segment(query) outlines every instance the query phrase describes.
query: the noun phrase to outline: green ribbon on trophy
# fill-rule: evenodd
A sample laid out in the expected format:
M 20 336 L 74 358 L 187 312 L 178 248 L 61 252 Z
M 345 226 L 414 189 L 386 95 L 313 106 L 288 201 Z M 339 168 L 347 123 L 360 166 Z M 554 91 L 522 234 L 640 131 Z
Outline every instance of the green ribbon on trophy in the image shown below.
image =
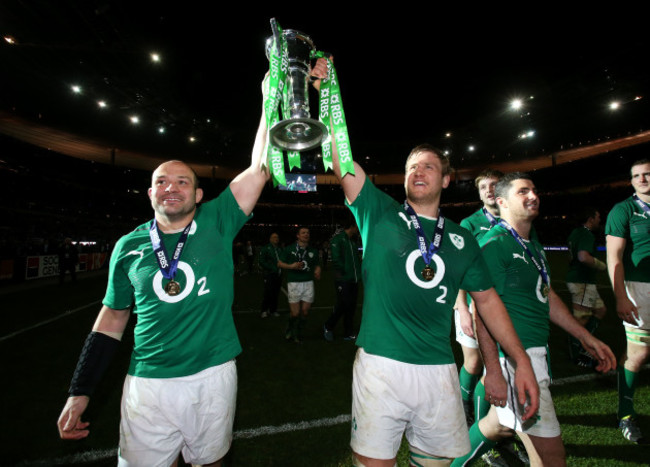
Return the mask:
M 267 127 L 267 158 L 261 163 L 269 167 L 274 187 L 278 185 L 286 186 L 286 179 L 283 156 L 283 148 L 287 150 L 289 170 L 301 166 L 299 150 L 307 150 L 321 144 L 325 171 L 332 169 L 332 146 L 331 137 L 335 137 L 342 177 L 348 173 L 354 174 L 352 155 L 337 75 L 331 60 L 323 53 L 315 50 L 310 38 L 297 31 L 289 30 L 283 31 L 274 19 L 272 19 L 273 36 L 267 40 L 267 55 L 270 65 L 269 75 L 264 84 L 265 101 L 264 105 Z M 320 90 L 319 121 L 311 120 L 306 97 L 308 76 L 309 60 L 316 58 L 326 58 L 328 65 L 328 76 L 322 80 Z M 331 124 L 333 135 L 326 136 L 329 130 Z M 281 112 L 284 120 L 278 120 Z
M 342 101 L 339 83 L 336 71 L 332 61 L 324 52 L 318 51 L 312 52 L 312 58 L 326 58 L 328 67 L 328 76 L 321 81 L 319 101 L 319 119 L 326 127 L 330 128 L 330 118 L 332 124 L 336 143 L 341 171 L 341 177 L 343 177 L 348 173 L 354 174 L 354 169 L 350 141 Z M 331 137 L 325 139 L 322 144 L 322 154 L 325 171 L 332 168 Z
M 279 25 L 277 25 L 280 34 L 275 35 L 273 43 L 270 48 L 269 59 L 270 66 L 268 79 L 265 82 L 265 100 L 264 104 L 267 127 L 267 164 L 270 169 L 274 187 L 279 184 L 286 185 L 286 179 L 284 170 L 283 151 L 270 143 L 269 131 L 272 126 L 279 121 L 278 109 L 286 94 L 286 80 L 288 65 L 288 50 L 286 42 Z

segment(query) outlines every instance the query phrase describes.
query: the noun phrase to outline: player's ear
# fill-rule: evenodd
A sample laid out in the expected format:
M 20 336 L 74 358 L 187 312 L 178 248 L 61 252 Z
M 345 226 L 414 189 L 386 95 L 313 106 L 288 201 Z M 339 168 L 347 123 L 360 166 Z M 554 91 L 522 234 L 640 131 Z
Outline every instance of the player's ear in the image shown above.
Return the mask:
M 195 191 L 195 202 L 198 203 L 202 200 L 203 196 L 203 191 L 201 188 L 197 188 Z
M 450 182 L 450 175 L 444 175 L 442 179 L 442 188 L 445 189 L 447 188 Z

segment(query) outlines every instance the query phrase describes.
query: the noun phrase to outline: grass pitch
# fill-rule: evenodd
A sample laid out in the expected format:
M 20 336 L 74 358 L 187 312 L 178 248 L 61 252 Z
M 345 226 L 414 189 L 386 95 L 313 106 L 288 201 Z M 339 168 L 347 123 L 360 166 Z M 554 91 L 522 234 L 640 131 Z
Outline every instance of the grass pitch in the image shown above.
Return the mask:
M 260 274 L 237 276 L 234 315 L 243 350 L 238 360 L 239 388 L 234 442 L 226 460 L 226 466 L 351 466 L 349 445 L 352 366 L 356 349 L 354 343 L 341 340 L 342 328 L 335 329 L 336 341 L 327 344 L 322 337 L 322 326 L 331 311 L 334 299 L 334 287 L 330 271 L 326 270 L 321 281 L 316 284 L 316 299 L 305 332 L 304 345 L 285 343 L 283 336 L 287 315 L 286 298 L 280 297 L 281 318 L 260 319 L 259 314 L 262 282 Z M 3 324 L 0 334 L 0 351 L 3 374 L 0 436 L 4 453 L 0 465 L 64 465 L 115 466 L 115 451 L 118 441 L 119 403 L 122 382 L 128 366 L 132 337 L 127 331 L 119 353 L 103 380 L 87 412 L 91 433 L 88 439 L 78 442 L 59 441 L 55 424 L 66 397 L 67 387 L 84 340 L 96 317 L 105 288 L 105 273 L 88 273 L 75 284 L 65 283 L 62 287 L 47 279 L 38 283 L 0 288 Z M 616 380 L 612 375 L 551 387 L 562 430 L 570 466 L 637 466 L 650 464 L 650 447 L 627 443 L 616 428 Z M 608 309 L 608 315 L 596 333 L 619 355 L 624 348 L 624 335 L 621 323 L 615 315 L 612 292 L 603 273 L 600 291 Z M 557 381 L 591 372 L 576 367 L 567 360 L 566 334 L 552 326 L 550 344 L 553 375 Z M 650 434 L 650 371 L 641 372 L 635 403 L 644 432 Z M 563 253 L 550 253 L 555 288 L 568 304 L 568 297 L 563 281 L 566 260 Z M 407 450 L 404 442 L 398 458 L 399 467 L 408 465 Z M 454 350 L 461 363 L 460 350 L 454 340 Z M 509 465 L 519 465 L 513 458 Z

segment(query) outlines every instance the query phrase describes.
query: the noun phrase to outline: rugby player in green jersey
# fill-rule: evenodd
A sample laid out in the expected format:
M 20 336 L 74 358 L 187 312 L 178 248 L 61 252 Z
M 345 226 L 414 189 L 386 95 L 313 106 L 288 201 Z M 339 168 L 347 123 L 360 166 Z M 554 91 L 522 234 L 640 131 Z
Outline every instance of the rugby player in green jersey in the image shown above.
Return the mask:
M 508 399 L 506 406 L 491 407 L 487 415 L 470 427 L 471 450 L 469 454 L 454 461 L 453 466 L 469 465 L 494 446 L 498 440 L 512 435 L 515 430 L 526 446 L 532 466 L 566 466 L 565 452 L 549 388 L 550 380 L 547 356 L 547 346 L 551 322 L 577 338 L 593 358 L 598 362 L 596 369 L 604 373 L 616 367 L 616 360 L 609 347 L 591 335 L 570 313 L 559 296 L 551 289 L 550 272 L 541 244 L 531 235 L 532 223 L 539 213 L 539 199 L 536 188 L 528 175 L 521 173 L 508 173 L 496 184 L 496 194 L 501 220 L 481 241 L 483 255 L 490 268 L 490 272 L 497 291 L 509 313 L 517 333 L 530 356 L 540 391 L 540 406 L 537 416 L 526 420 L 521 416 L 525 408 L 510 395 L 518 393 L 517 381 L 513 380 L 513 371 L 518 367 L 508 350 L 502 347 L 501 363 L 504 376 L 509 384 Z
M 636 443 L 643 444 L 649 442 L 642 434 L 636 422 L 636 413 L 633 406 L 633 399 L 638 373 L 650 355 L 650 166 L 650 159 L 643 159 L 634 163 L 631 168 L 631 182 L 635 192 L 632 196 L 614 206 L 608 216 L 606 227 L 607 263 L 610 278 L 616 299 L 617 314 L 623 321 L 625 327 L 627 343 L 625 354 L 621 358 L 618 377 L 619 399 L 618 415 L 620 428 L 625 438 Z
M 596 280 L 597 272 L 606 270 L 606 264 L 595 257 L 596 251 L 596 239 L 593 232 L 600 226 L 600 214 L 595 208 L 588 206 L 581 209 L 579 216 L 581 225 L 572 230 L 568 238 L 569 266 L 566 277 L 566 281 L 572 300 L 572 309 L 574 317 L 593 334 L 599 325 L 606 312 L 606 308 L 596 288 Z M 573 362 L 582 367 L 593 368 L 595 363 L 587 353 L 581 351 L 581 343 L 569 335 L 569 355 Z
M 148 192 L 155 218 L 121 238 L 112 252 L 107 290 L 102 307 L 84 346 L 71 382 L 68 399 L 58 421 L 59 435 L 64 439 L 77 440 L 89 436 L 89 422 L 81 420 L 95 387 L 114 354 L 133 311 L 138 317 L 134 332 L 134 347 L 122 397 L 118 465 L 175 465 L 181 451 L 187 463 L 218 466 L 231 445 L 237 386 L 235 359 L 241 350 L 232 315 L 233 275 L 232 243 L 237 233 L 248 219 L 268 178 L 268 173 L 260 165 L 265 150 L 267 127 L 263 112 L 253 149 L 251 166 L 236 177 L 217 198 L 197 206 L 204 196 L 196 174 L 186 163 L 176 160 L 163 163 L 154 171 Z
M 527 406 L 525 418 L 533 416 L 538 406 L 538 389 L 531 366 L 504 307 L 494 289 L 476 240 L 468 231 L 448 220 L 439 211 L 441 192 L 450 182 L 449 160 L 441 153 L 426 144 L 414 149 L 406 160 L 405 181 L 406 202 L 398 202 L 374 186 L 359 164 L 354 163 L 354 173 L 342 177 L 336 147 L 333 148 L 334 170 L 340 180 L 348 206 L 354 215 L 361 234 L 364 247 L 362 269 L 364 296 L 362 323 L 356 342 L 359 347 L 354 365 L 351 445 L 356 466 L 375 467 L 393 467 L 404 433 L 409 442 L 412 465 L 435 466 L 450 465 L 452 458 L 468 453 L 469 443 L 459 388 L 458 375 L 450 340 L 454 303 L 460 288 L 468 290 L 490 332 L 517 362 L 518 401 Z M 487 370 L 486 391 L 495 404 L 504 404 L 507 397 L 505 382 L 500 372 L 496 349 L 485 350 L 484 359 Z M 314 69 L 316 77 L 327 77 L 327 62 L 319 60 Z M 488 342 L 480 336 L 488 334 L 477 317 L 477 328 L 481 342 Z
M 456 340 L 461 346 L 464 361 L 459 373 L 459 378 L 465 414 L 469 427 L 473 423 L 475 412 L 473 402 L 474 391 L 478 382 L 477 406 L 476 413 L 480 413 L 479 407 L 484 399 L 484 390 L 479 380 L 483 373 L 483 364 L 474 332 L 473 313 L 473 305 L 468 303 L 467 293 L 461 289 L 458 295 L 454 309 Z M 500 220 L 494 194 L 494 188 L 498 180 L 503 176 L 502 172 L 488 169 L 481 172 L 475 179 L 475 183 L 482 205 L 477 211 L 460 222 L 460 226 L 466 228 L 478 241 Z

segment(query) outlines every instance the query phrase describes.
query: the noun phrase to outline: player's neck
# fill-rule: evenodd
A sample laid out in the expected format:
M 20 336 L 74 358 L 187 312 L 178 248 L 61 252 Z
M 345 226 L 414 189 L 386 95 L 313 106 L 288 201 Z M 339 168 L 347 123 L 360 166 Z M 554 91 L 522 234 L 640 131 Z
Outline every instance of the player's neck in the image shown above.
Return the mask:
M 521 238 L 528 240 L 530 236 L 530 232 L 532 228 L 532 220 L 524 219 L 508 219 L 505 217 L 501 218 L 506 221 L 517 233 Z
M 646 203 L 650 204 L 650 194 L 643 194 L 636 192 L 637 197 Z
M 418 215 L 431 218 L 437 218 L 439 210 L 439 197 L 436 201 L 422 202 L 408 200 L 409 204 Z
M 495 206 L 491 206 L 484 204 L 484 208 L 491 214 L 496 217 L 499 217 L 499 211 L 496 205 Z
M 192 213 L 186 215 L 181 218 L 170 218 L 167 216 L 161 215 L 157 213 L 155 216 L 157 225 L 159 230 L 164 233 L 175 233 L 184 229 L 192 220 L 194 216 L 195 211 L 190 212 Z
M 308 246 L 308 242 L 305 242 L 297 241 L 297 245 L 301 248 L 306 248 Z

